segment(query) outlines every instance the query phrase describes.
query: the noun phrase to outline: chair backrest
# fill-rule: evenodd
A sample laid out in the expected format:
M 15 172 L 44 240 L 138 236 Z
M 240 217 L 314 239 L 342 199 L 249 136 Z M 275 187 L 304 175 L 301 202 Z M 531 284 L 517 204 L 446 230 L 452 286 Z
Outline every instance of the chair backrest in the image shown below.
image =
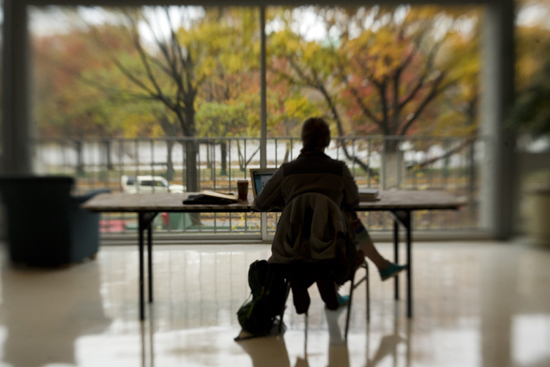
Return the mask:
M 356 249 L 349 236 L 348 225 L 346 217 L 342 210 L 333 200 L 326 196 L 318 193 L 306 193 L 298 196 L 285 206 L 278 224 L 272 247 L 272 255 L 269 261 L 273 263 L 288 264 L 298 261 L 312 262 L 329 261 L 335 265 L 335 280 L 339 283 L 343 283 L 352 276 L 356 255 Z
M 336 255 L 334 246 L 335 241 L 339 240 L 338 234 L 346 235 L 347 231 L 346 219 L 343 213 L 336 203 L 327 196 L 316 193 L 306 193 L 298 196 L 285 206 L 278 224 L 272 248 L 275 257 L 281 256 L 281 263 L 289 263 L 297 260 L 316 261 L 333 259 Z M 303 249 L 302 242 L 307 240 L 308 249 Z
M 34 258 L 38 264 L 45 258 L 57 256 L 61 253 L 67 252 L 65 248 L 70 245 L 70 231 L 68 207 L 71 189 L 75 179 L 65 176 L 0 176 L 0 194 L 5 208 L 10 255 L 13 261 L 21 261 L 32 264 Z

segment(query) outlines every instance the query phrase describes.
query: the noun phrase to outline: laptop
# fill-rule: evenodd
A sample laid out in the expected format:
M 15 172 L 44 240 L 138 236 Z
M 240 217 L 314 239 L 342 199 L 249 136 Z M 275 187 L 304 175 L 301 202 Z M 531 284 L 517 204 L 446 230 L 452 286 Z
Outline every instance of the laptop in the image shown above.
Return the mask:
M 250 169 L 250 175 L 252 186 L 252 190 L 254 199 L 256 199 L 258 195 L 265 185 L 265 184 L 272 176 L 277 169 L 275 168 L 267 168 L 265 169 Z

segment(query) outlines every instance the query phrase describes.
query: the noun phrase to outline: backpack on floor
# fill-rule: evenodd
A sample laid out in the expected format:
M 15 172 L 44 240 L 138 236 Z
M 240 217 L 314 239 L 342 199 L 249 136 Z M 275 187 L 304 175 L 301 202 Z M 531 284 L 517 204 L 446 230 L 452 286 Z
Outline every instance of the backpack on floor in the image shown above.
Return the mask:
M 277 265 L 269 264 L 264 260 L 259 260 L 252 263 L 249 268 L 248 277 L 248 281 L 251 291 L 252 299 L 244 303 L 239 309 L 237 313 L 239 323 L 244 330 L 256 336 L 262 336 L 266 335 L 271 331 L 274 322 L 283 309 L 286 301 L 287 291 L 287 285 L 283 274 L 281 270 Z

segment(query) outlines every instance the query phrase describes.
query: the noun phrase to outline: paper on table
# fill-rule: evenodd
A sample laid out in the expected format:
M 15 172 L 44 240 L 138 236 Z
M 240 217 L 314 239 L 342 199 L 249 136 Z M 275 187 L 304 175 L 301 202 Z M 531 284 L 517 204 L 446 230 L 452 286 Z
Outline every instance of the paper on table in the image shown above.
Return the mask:
M 215 197 L 223 199 L 231 200 L 237 202 L 239 199 L 237 194 L 231 193 L 223 193 L 215 191 L 209 190 L 205 190 L 201 192 L 201 193 L 206 196 Z

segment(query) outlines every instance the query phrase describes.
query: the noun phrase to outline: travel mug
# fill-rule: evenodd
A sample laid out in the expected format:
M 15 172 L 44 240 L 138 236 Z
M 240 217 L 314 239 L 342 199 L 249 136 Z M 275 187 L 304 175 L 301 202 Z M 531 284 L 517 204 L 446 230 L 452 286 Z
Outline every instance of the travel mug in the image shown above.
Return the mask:
M 247 201 L 248 195 L 248 180 L 238 180 L 237 183 L 238 192 L 238 196 L 240 200 Z

